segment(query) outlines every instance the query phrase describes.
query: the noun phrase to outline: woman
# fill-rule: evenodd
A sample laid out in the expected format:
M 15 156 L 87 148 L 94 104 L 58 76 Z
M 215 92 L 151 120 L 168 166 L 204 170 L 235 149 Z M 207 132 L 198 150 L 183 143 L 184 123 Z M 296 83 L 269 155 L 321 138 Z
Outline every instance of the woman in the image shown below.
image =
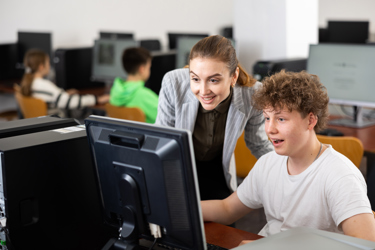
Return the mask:
M 200 41 L 192 48 L 189 58 L 189 68 L 179 69 L 169 72 L 164 76 L 159 97 L 158 113 L 156 124 L 185 129 L 192 131 L 201 200 L 212 199 L 223 199 L 230 195 L 237 187 L 235 164 L 233 154 L 237 140 L 245 129 L 245 144 L 257 158 L 273 149 L 264 131 L 264 119 L 261 111 L 254 109 L 251 104 L 251 97 L 255 89 L 261 84 L 248 75 L 238 63 L 235 50 L 229 40 L 221 36 L 217 35 L 205 38 Z

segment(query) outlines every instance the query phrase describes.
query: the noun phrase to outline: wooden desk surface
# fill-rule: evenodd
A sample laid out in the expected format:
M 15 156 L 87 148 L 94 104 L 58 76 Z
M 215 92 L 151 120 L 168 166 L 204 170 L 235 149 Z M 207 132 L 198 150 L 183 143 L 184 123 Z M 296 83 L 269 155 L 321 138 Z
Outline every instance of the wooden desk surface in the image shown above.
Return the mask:
M 204 223 L 206 238 L 206 242 L 229 249 L 233 248 L 238 246 L 242 240 L 256 240 L 262 238 L 262 236 L 234 228 L 216 223 L 210 222 L 206 222 Z
M 358 138 L 362 143 L 364 147 L 364 150 L 370 152 L 375 152 L 375 139 L 374 141 L 375 135 L 375 126 L 371 126 L 363 128 L 352 128 L 340 126 L 336 126 L 330 125 L 327 127 L 336 129 L 344 133 L 345 136 L 352 136 Z

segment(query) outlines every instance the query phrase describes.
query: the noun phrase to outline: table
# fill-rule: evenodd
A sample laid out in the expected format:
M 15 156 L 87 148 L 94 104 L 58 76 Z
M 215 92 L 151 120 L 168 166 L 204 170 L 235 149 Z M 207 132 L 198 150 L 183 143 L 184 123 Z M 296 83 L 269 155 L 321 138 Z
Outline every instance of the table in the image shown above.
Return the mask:
M 352 128 L 340 126 L 328 125 L 330 126 L 327 127 L 336 129 L 342 132 L 346 136 L 350 136 L 358 138 L 362 143 L 365 151 L 375 153 L 375 139 L 374 141 L 375 135 L 375 126 L 371 126 L 363 128 Z
M 216 223 L 212 222 L 206 222 L 204 223 L 206 238 L 206 242 L 229 249 L 233 248 L 238 246 L 242 240 L 256 240 L 264 237 L 259 235 L 248 232 L 231 227 Z

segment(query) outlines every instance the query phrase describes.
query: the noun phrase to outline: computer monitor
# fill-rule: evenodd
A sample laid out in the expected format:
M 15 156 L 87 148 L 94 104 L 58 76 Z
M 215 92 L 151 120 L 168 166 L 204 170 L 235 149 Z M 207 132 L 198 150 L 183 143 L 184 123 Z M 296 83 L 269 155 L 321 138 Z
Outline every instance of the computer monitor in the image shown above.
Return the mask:
M 134 38 L 133 33 L 127 33 L 115 32 L 101 31 L 99 32 L 100 36 L 100 39 L 132 39 Z
M 369 35 L 369 21 L 328 21 L 328 42 L 335 43 L 366 43 Z
M 176 61 L 176 51 L 171 51 L 163 52 L 153 51 L 152 53 L 151 51 L 152 59 L 152 63 L 150 71 L 150 76 L 148 80 L 146 81 L 145 86 L 149 88 L 159 95 L 160 90 L 163 77 L 168 72 L 175 69 Z
M 3 80 L 14 79 L 18 76 L 16 76 L 16 71 L 15 66 L 17 62 L 17 43 L 11 43 L 7 44 L 0 44 L 0 69 L 1 67 L 0 74 L 0 80 Z M 13 81 L 11 84 L 13 85 Z
M 367 121 L 362 119 L 362 107 L 366 107 L 375 108 L 375 86 L 373 76 L 373 71 L 375 63 L 375 46 L 369 45 L 354 45 L 332 44 L 320 44 L 316 45 L 310 45 L 308 61 L 307 62 L 307 72 L 318 75 L 322 83 L 327 89 L 331 104 L 353 105 L 357 107 L 357 111 L 353 119 L 345 119 L 331 120 L 330 123 L 332 124 L 351 127 L 365 127 L 373 124 L 373 121 Z
M 50 59 L 52 58 L 52 34 L 47 32 L 25 32 L 19 31 L 18 34 L 18 42 L 17 57 L 18 59 L 16 64 L 16 68 L 18 69 L 22 69 L 23 71 L 24 67 L 23 62 L 25 53 L 30 49 L 39 49 L 43 51 L 49 55 Z
M 112 82 L 116 77 L 120 77 L 126 79 L 127 75 L 122 65 L 122 57 L 123 51 L 127 48 L 134 47 L 138 47 L 138 42 L 134 40 L 130 39 L 117 40 L 105 39 L 100 39 L 95 41 L 93 52 L 92 69 L 92 80 L 97 81 Z
M 192 143 L 192 139 L 190 131 L 144 123 L 98 116 L 90 116 L 85 121 L 86 128 L 90 146 L 97 173 L 104 212 L 105 222 L 122 230 L 120 242 L 124 244 L 138 244 L 138 238 L 153 241 L 154 237 L 150 230 L 150 225 L 155 225 L 161 237 L 157 239 L 157 243 L 167 246 L 171 249 L 205 249 L 206 245 L 203 224 L 200 207 L 200 200 Z
M 201 39 L 206 37 L 210 35 L 209 34 L 205 34 L 189 33 L 168 33 L 169 47 L 169 49 L 176 49 L 177 47 L 177 39 L 180 37 L 196 37 Z
M 54 54 L 55 79 L 56 85 L 62 88 L 67 90 L 72 88 L 77 89 L 81 89 L 97 87 L 103 87 L 105 83 L 97 81 L 91 81 L 92 69 L 93 47 L 84 47 L 82 48 L 75 48 L 57 49 Z
M 196 43 L 202 39 L 202 37 L 186 37 L 182 36 L 177 38 L 177 44 L 176 49 L 177 47 L 176 64 L 176 68 L 182 68 L 187 65 L 189 64 L 189 58 L 190 52 L 193 47 Z M 235 44 L 233 39 L 229 39 L 234 47 L 235 47 Z

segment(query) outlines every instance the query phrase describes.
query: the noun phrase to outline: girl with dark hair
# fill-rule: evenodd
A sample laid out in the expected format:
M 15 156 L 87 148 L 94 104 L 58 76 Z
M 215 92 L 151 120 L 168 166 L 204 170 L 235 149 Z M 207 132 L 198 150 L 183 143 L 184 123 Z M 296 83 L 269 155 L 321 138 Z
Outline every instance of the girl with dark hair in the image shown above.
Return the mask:
M 264 130 L 264 118 L 261 111 L 254 108 L 251 103 L 253 93 L 261 84 L 247 74 L 245 70 L 241 67 L 237 59 L 235 50 L 229 40 L 221 36 L 217 35 L 203 38 L 192 48 L 189 58 L 189 68 L 179 69 L 169 72 L 164 76 L 159 97 L 158 113 L 156 124 L 179 128 L 189 129 L 192 133 L 201 199 L 224 199 L 237 189 L 235 162 L 233 153 L 238 139 L 245 130 L 245 144 L 257 158 L 273 150 Z

